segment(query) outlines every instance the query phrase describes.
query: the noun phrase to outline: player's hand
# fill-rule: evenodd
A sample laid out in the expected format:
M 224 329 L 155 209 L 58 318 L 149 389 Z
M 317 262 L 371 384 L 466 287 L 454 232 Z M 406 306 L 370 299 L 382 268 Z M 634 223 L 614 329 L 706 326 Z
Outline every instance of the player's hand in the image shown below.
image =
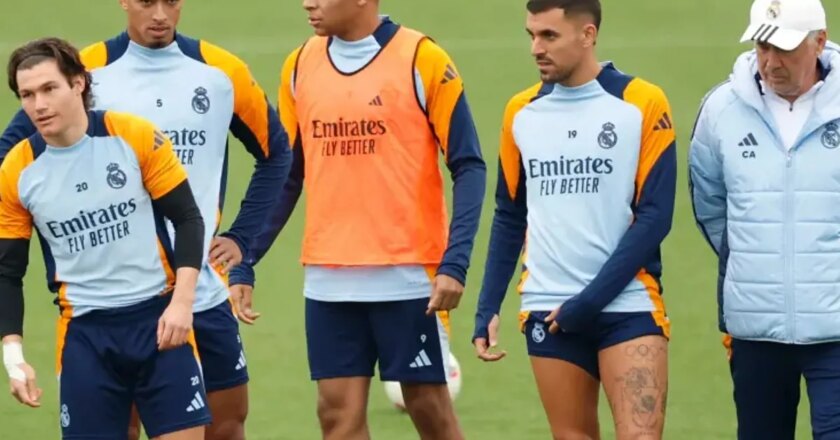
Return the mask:
M 228 273 L 231 268 L 240 264 L 243 258 L 242 252 L 238 244 L 233 240 L 228 237 L 217 236 L 212 239 L 210 246 L 209 255 L 210 262 L 212 266 L 219 268 L 222 274 Z
M 25 376 L 25 380 L 19 380 L 10 378 L 10 392 L 20 403 L 36 409 L 41 406 L 40 399 L 43 391 L 37 384 L 35 370 L 27 363 L 17 364 Z
M 437 275 L 433 282 L 433 288 L 426 314 L 431 315 L 439 311 L 448 311 L 457 308 L 464 290 L 464 286 L 457 280 L 447 275 Z
M 498 314 L 495 314 L 491 320 L 487 328 L 488 332 L 488 338 L 477 338 L 474 340 L 474 344 L 477 356 L 484 361 L 493 362 L 500 360 L 506 356 L 506 351 L 502 350 L 498 352 L 491 351 L 496 348 L 498 344 L 498 332 L 500 325 L 500 318 Z
M 246 324 L 253 325 L 257 319 L 261 316 L 261 314 L 253 311 L 252 300 L 253 286 L 242 284 L 239 284 L 230 286 L 231 297 L 234 303 L 238 319 Z
M 157 333 L 158 350 L 163 351 L 179 347 L 186 344 L 193 324 L 193 315 L 192 304 L 182 301 L 177 301 L 173 299 L 160 318 Z
M 562 329 L 560 327 L 557 323 L 556 319 L 560 312 L 560 308 L 559 307 L 553 311 L 545 318 L 544 323 L 549 324 L 550 322 L 549 331 L 551 334 L 555 334 Z

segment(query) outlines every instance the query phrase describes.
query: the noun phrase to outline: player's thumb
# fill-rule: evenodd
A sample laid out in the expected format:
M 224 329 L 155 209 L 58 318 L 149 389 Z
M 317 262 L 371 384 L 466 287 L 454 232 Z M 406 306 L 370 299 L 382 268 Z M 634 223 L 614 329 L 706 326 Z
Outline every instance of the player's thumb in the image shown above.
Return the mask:
M 556 309 L 552 311 L 544 320 L 545 323 L 549 323 L 553 322 L 556 318 L 559 312 L 559 309 Z
M 28 395 L 29 402 L 37 402 L 40 396 L 40 391 L 37 385 L 36 378 L 28 378 L 26 384 L 26 391 Z

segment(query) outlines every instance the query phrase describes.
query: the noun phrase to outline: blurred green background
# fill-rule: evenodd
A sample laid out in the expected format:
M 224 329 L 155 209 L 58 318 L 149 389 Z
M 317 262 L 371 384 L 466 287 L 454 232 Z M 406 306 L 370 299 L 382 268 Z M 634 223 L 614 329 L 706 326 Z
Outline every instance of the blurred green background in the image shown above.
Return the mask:
M 676 219 L 663 251 L 665 299 L 673 327 L 670 361 L 670 387 L 665 439 L 735 439 L 735 417 L 727 363 L 716 327 L 715 284 L 715 259 L 693 224 L 685 167 L 690 131 L 701 100 L 707 91 L 729 75 L 735 56 L 750 47 L 737 42 L 747 22 L 750 3 L 745 0 L 603 0 L 604 18 L 598 47 L 601 59 L 614 61 L 621 70 L 661 85 L 672 103 L 679 144 L 680 169 Z M 488 193 L 464 300 L 453 316 L 454 334 L 453 351 L 462 364 L 464 385 L 456 406 L 468 439 L 533 439 L 550 437 L 516 321 L 518 299 L 512 289 L 504 310 L 502 345 L 510 354 L 503 362 L 491 365 L 476 360 L 470 343 L 475 305 L 482 275 L 494 205 L 499 127 L 504 104 L 514 94 L 538 81 L 525 30 L 525 0 L 485 0 L 479 1 L 416 0 L 382 2 L 383 10 L 397 21 L 426 32 L 450 52 L 465 79 L 469 101 L 477 123 L 488 168 Z M 303 323 L 302 271 L 298 261 L 302 216 L 299 210 L 259 268 L 255 305 L 263 316 L 256 326 L 243 328 L 250 371 L 251 410 L 248 425 L 248 439 L 319 439 L 315 409 L 315 386 L 308 379 Z M 275 104 L 283 58 L 311 34 L 299 1 L 250 0 L 239 2 L 205 0 L 186 1 L 179 32 L 223 46 L 246 61 Z M 44 284 L 44 271 L 39 250 L 33 245 L 32 263 L 27 278 L 26 356 L 38 371 L 45 391 L 44 406 L 36 410 L 21 407 L 10 397 L 0 398 L 0 439 L 47 439 L 59 436 L 56 381 L 54 375 L 56 309 Z M 51 35 L 69 39 L 80 47 L 112 36 L 124 30 L 125 17 L 116 0 L 43 1 L 8 4 L 0 28 L 0 54 L 4 60 L 15 46 L 34 38 Z M 408 417 L 395 411 L 386 399 L 379 383 L 375 381 L 370 404 L 370 421 L 373 439 L 417 439 Z M 225 225 L 230 224 L 253 167 L 252 158 L 233 140 Z M 0 98 L 0 120 L 9 120 L 18 106 L 9 90 Z M 606 398 L 601 400 L 602 437 L 615 438 Z M 803 401 L 797 438 L 810 438 L 807 404 Z M 840 14 L 840 6 L 828 2 L 828 15 Z

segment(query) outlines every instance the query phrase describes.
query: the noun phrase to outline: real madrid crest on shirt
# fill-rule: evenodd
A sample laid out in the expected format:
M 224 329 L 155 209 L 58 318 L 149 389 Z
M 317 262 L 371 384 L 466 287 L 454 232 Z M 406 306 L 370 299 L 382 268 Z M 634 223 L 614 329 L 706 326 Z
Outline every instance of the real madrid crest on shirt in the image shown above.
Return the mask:
M 602 127 L 603 131 L 599 133 L 598 138 L 598 143 L 601 148 L 608 149 L 612 148 L 616 145 L 618 141 L 618 137 L 615 131 L 614 132 L 615 126 L 612 122 L 606 122 Z
M 821 137 L 821 141 L 824 147 L 830 149 L 834 149 L 840 146 L 840 132 L 838 132 L 838 124 L 834 122 L 826 124 L 825 129 Z
M 109 186 L 115 189 L 120 189 L 124 187 L 127 181 L 127 177 L 125 173 L 120 169 L 118 163 L 112 163 L 107 166 L 107 174 L 106 181 Z
M 195 112 L 199 114 L 204 114 L 208 112 L 210 108 L 210 100 L 207 94 L 207 90 L 202 87 L 195 88 L 195 95 L 192 100 L 192 107 Z
M 544 340 L 546 335 L 544 325 L 545 324 L 537 322 L 534 326 L 531 333 L 532 340 L 536 343 L 540 343 Z

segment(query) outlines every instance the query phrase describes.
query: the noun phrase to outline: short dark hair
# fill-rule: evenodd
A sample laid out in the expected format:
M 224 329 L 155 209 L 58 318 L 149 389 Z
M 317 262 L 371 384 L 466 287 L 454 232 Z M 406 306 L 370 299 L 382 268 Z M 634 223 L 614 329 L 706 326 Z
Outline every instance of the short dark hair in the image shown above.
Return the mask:
M 85 80 L 85 85 L 82 93 L 85 109 L 89 110 L 93 103 L 91 88 L 92 79 L 81 60 L 79 52 L 75 47 L 66 41 L 58 38 L 45 38 L 32 41 L 16 49 L 10 56 L 7 68 L 8 80 L 8 85 L 18 99 L 20 98 L 19 87 L 17 80 L 17 73 L 21 70 L 29 69 L 47 60 L 55 60 L 59 69 L 69 83 L 74 77 L 83 76 Z
M 588 15 L 592 17 L 596 28 L 600 29 L 602 17 L 602 10 L 600 0 L 529 0 L 526 7 L 529 12 L 533 14 L 541 13 L 555 8 L 564 10 L 566 16 L 581 15 Z

